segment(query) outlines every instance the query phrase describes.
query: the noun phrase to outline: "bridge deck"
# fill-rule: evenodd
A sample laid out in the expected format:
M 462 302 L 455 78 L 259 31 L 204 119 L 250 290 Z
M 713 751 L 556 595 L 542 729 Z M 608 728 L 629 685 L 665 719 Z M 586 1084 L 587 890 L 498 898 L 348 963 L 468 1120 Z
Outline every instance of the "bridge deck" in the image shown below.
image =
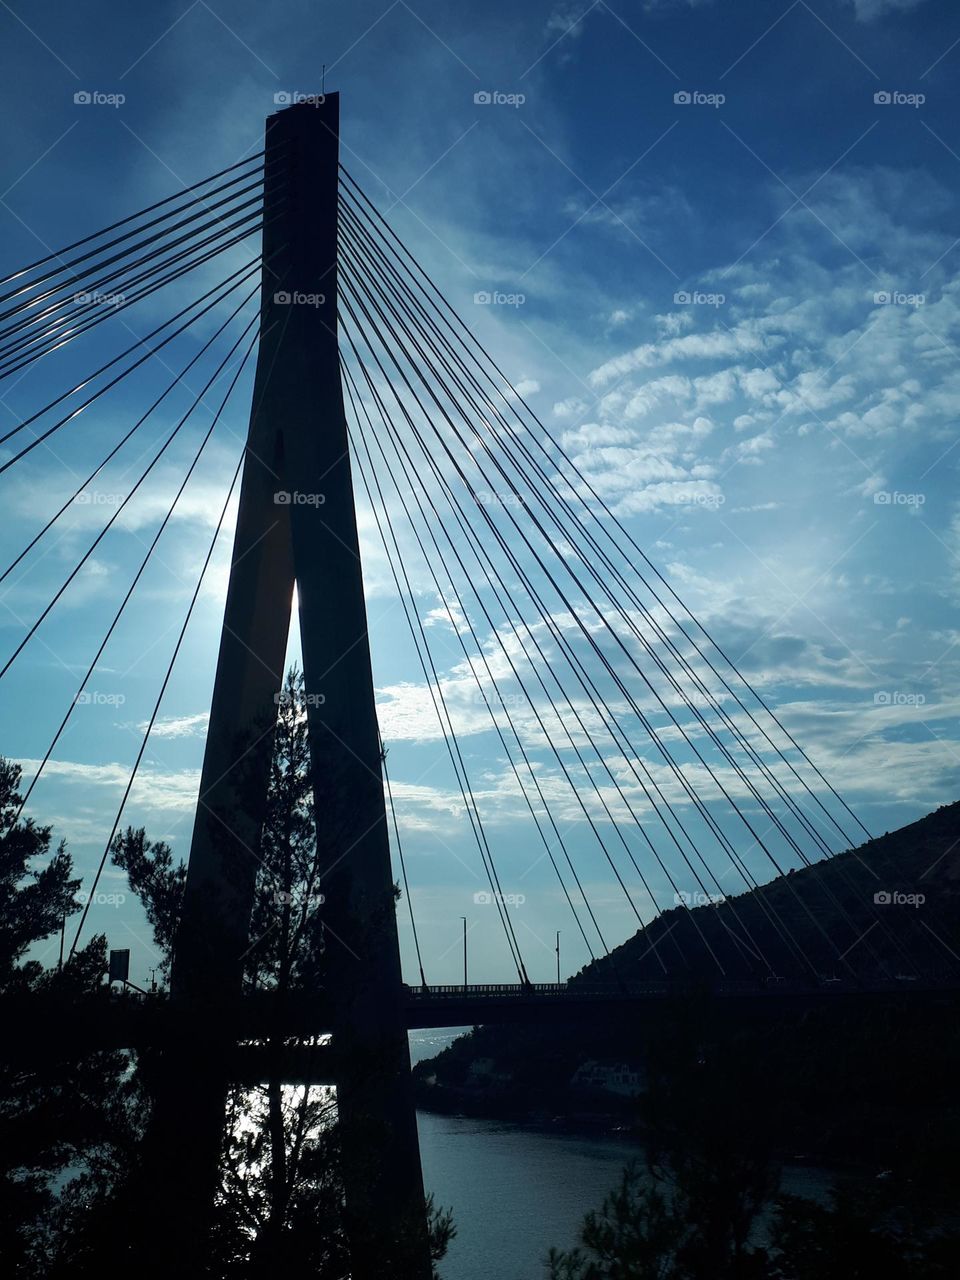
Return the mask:
M 405 988 L 405 1025 L 409 1030 L 488 1023 L 560 1023 L 629 1016 L 632 1020 L 668 1013 L 672 1005 L 685 1001 L 719 1001 L 732 1010 L 739 1007 L 773 1015 L 779 1009 L 897 995 L 915 1000 L 941 1000 L 958 995 L 956 978 L 939 982 L 904 980 L 869 984 L 832 980 L 816 983 L 793 980 L 724 980 L 707 984 L 668 980 L 597 986 L 580 983 L 443 985 Z M 4 1028 L 0 1058 L 12 1061 L 64 1059 L 98 1049 L 131 1048 L 201 1040 L 206 1044 L 241 1044 L 267 1040 L 278 1032 L 271 994 L 263 993 L 214 1008 L 171 1003 L 164 995 L 139 996 L 105 991 L 98 997 L 68 1002 L 35 996 L 0 1000 L 0 1023 Z M 330 1004 L 322 992 L 288 997 L 282 1035 L 307 1039 L 331 1032 Z

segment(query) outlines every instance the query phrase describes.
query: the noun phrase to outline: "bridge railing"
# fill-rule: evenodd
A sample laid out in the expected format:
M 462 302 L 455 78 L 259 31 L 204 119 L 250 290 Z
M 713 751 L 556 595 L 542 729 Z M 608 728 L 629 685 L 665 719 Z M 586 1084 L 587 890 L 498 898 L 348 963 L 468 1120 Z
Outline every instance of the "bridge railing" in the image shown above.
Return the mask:
M 624 984 L 546 983 L 521 984 L 517 983 L 445 984 L 406 987 L 407 997 L 417 1000 L 433 999 L 498 998 L 541 996 L 555 996 L 575 999 L 588 998 L 596 999 L 603 998 L 622 999 L 624 995 L 665 995 L 671 988 L 667 982 L 651 980 Z
M 819 978 L 805 977 L 720 978 L 707 982 L 668 978 L 606 983 L 588 983 L 574 980 L 560 983 L 512 983 L 442 984 L 404 987 L 407 998 L 415 1003 L 436 1000 L 482 1000 L 552 997 L 562 1000 L 611 1000 L 660 998 L 699 991 L 722 996 L 783 995 L 815 992 L 840 994 L 846 992 L 903 990 L 907 984 L 929 988 L 953 984 L 929 982 L 921 984 L 912 977 L 897 975 L 896 979 L 884 978 L 867 981 L 824 975 Z

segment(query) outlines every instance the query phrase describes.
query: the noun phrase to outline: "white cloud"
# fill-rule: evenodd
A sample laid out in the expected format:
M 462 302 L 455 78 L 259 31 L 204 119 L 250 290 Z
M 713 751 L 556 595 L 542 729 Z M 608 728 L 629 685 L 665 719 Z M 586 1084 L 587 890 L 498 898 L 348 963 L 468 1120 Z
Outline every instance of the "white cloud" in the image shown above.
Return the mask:
M 857 19 L 864 22 L 873 21 L 889 13 L 909 11 L 919 6 L 924 0 L 852 0 Z
M 157 719 L 151 731 L 151 737 L 168 738 L 197 737 L 205 735 L 209 719 L 209 712 L 202 712 L 190 715 L 175 717 L 162 717 Z M 146 730 L 148 722 L 144 721 L 136 727 L 141 733 Z
M 623 355 L 607 361 L 589 373 L 590 385 L 601 387 L 638 369 L 647 368 L 677 360 L 712 360 L 738 357 L 745 354 L 755 354 L 766 349 L 772 341 L 755 324 L 741 323 L 731 329 L 715 327 L 712 331 L 691 333 L 681 337 L 669 338 L 659 343 L 644 343 Z
M 536 378 L 520 378 L 516 383 L 514 389 L 517 395 L 525 399 L 540 391 L 542 385 Z

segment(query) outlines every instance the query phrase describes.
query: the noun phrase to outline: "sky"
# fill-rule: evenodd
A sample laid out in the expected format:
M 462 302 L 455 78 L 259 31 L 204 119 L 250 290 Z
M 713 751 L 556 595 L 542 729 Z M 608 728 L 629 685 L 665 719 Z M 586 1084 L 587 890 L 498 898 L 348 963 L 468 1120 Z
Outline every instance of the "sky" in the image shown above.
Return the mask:
M 349 3 L 162 3 L 146 7 L 1 3 L 0 214 L 3 274 L 259 150 L 264 117 L 298 93 L 340 90 L 343 162 L 641 546 L 745 671 L 871 831 L 892 830 L 958 797 L 960 503 L 957 480 L 960 141 L 956 134 L 960 15 L 949 0 L 674 0 L 464 5 L 353 0 Z M 87 878 L 99 860 L 240 453 L 249 402 L 249 363 L 142 585 L 32 797 L 30 811 L 64 837 Z M 429 977 L 457 981 L 464 914 L 476 978 L 508 979 L 511 967 L 493 910 L 474 897 L 485 885 L 371 514 L 361 498 L 359 512 L 376 687 Z M 0 682 L 0 751 L 30 773 L 44 752 L 197 441 L 179 440 Z M 555 929 L 561 929 L 565 973 L 588 959 L 549 867 L 530 853 L 530 829 L 426 578 L 416 577 L 418 606 L 445 654 L 443 675 L 477 779 L 532 978 L 553 976 Z M 230 512 L 124 816 L 187 857 L 229 560 Z M 171 372 L 159 364 L 0 477 L 0 562 L 11 561 Z M 99 482 L 103 500 L 73 505 L 55 533 L 0 586 L 0 645 L 6 662 L 146 457 L 140 444 Z M 90 367 L 173 314 L 172 291 L 124 313 L 124 325 L 0 383 L 5 431 Z M 142 917 L 121 875 L 108 867 L 89 919 L 116 946 L 130 946 L 141 979 L 154 962 Z M 611 943 L 630 935 L 637 919 L 596 862 L 584 869 Z M 177 388 L 149 440 L 159 441 L 202 383 Z M 409 930 L 400 912 L 406 973 L 414 976 Z M 204 267 L 197 295 L 226 272 Z

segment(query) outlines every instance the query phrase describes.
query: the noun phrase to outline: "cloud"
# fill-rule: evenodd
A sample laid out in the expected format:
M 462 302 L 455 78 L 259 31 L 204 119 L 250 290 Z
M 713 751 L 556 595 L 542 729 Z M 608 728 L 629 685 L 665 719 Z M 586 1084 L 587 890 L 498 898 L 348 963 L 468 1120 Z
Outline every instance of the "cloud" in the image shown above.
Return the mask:
M 878 19 L 890 13 L 910 11 L 919 6 L 925 0 L 852 0 L 853 5 L 857 19 L 863 22 L 870 22 Z
M 948 586 L 946 594 L 955 604 L 960 604 L 960 505 L 955 509 L 945 536 L 945 545 L 951 561 L 948 567 Z
M 765 351 L 774 340 L 762 332 L 761 326 L 745 322 L 731 329 L 716 327 L 709 331 L 692 333 L 681 337 L 673 337 L 659 343 L 644 343 L 623 355 L 605 362 L 589 374 L 590 385 L 601 387 L 634 371 L 676 361 L 713 360 L 738 357 Z
M 187 769 L 176 771 L 160 770 L 144 765 L 138 771 L 129 800 L 130 811 L 139 806 L 141 811 L 174 813 L 191 811 L 195 805 L 200 783 L 200 769 Z M 44 767 L 44 778 L 58 778 L 66 784 L 78 785 L 86 791 L 93 788 L 115 791 L 119 797 L 129 779 L 130 768 L 128 764 L 112 763 L 94 764 L 75 761 L 50 759 Z M 41 763 L 38 759 L 20 759 L 25 776 L 32 776 Z
M 160 718 L 155 722 L 151 731 L 151 737 L 168 738 L 199 737 L 205 736 L 209 718 L 208 711 L 195 714 L 177 717 Z M 144 721 L 136 727 L 141 733 L 146 730 L 148 722 Z
M 540 391 L 541 385 L 537 379 L 533 378 L 520 378 L 515 384 L 513 389 L 517 396 L 525 399 Z

